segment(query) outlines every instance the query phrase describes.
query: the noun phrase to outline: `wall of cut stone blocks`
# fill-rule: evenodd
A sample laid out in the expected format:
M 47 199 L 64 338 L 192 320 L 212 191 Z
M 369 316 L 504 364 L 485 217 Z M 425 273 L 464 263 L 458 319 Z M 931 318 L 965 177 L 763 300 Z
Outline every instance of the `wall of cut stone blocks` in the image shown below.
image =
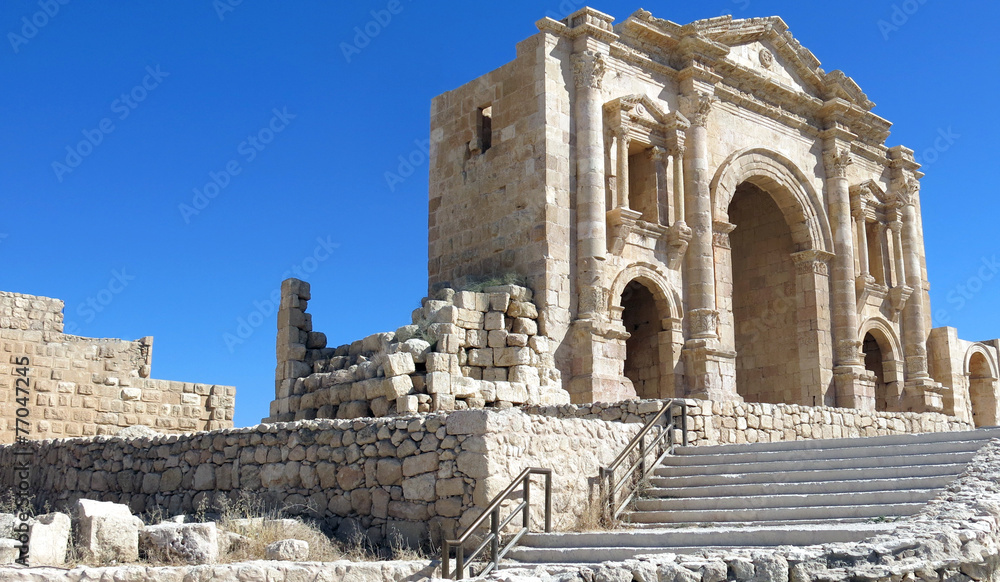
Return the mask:
M 63 302 L 55 299 L 0 292 L 0 378 L 4 379 L 0 393 L 0 442 L 14 442 L 20 417 L 28 438 L 52 438 L 112 434 L 128 426 L 145 425 L 162 432 L 186 432 L 231 427 L 235 402 L 235 387 L 150 379 L 153 337 L 134 340 L 84 338 L 63 333 Z
M 553 361 L 550 341 L 538 330 L 538 314 L 529 289 L 512 285 L 485 287 L 482 292 L 439 290 L 433 299 L 424 299 L 412 315 L 412 323 L 392 332 L 378 333 L 339 347 L 326 347 L 326 335 L 312 330 L 311 318 L 306 311 L 311 294 L 309 284 L 293 278 L 282 283 L 282 297 L 278 317 L 276 395 L 265 423 L 320 418 L 358 418 L 488 407 L 501 409 L 523 404 L 568 402 Z
M 973 342 L 959 338 L 957 329 L 949 326 L 932 329 L 928 343 L 929 370 L 935 380 L 953 388 L 945 394 L 945 411 L 978 426 L 991 426 L 1000 424 L 1000 340 Z M 974 357 L 979 361 L 973 362 Z
M 610 463 L 642 426 L 588 419 L 563 419 L 529 414 L 513 410 L 469 410 L 364 420 L 310 420 L 183 435 L 166 435 L 144 438 L 100 437 L 35 441 L 28 444 L 35 452 L 30 485 L 38 503 L 64 508 L 82 497 L 128 504 L 133 512 L 163 511 L 170 515 L 192 513 L 198 508 L 217 509 L 246 497 L 290 514 L 322 520 L 329 530 L 345 534 L 359 530 L 378 544 L 394 531 L 411 541 L 455 537 L 524 467 L 537 466 L 553 468 L 553 526 L 560 530 L 575 528 L 584 508 L 597 494 L 599 468 Z M 14 446 L 0 446 L 0 464 L 13 464 Z M 1 472 L 0 490 L 14 486 L 10 472 Z M 534 489 L 533 500 L 541 505 L 543 489 Z

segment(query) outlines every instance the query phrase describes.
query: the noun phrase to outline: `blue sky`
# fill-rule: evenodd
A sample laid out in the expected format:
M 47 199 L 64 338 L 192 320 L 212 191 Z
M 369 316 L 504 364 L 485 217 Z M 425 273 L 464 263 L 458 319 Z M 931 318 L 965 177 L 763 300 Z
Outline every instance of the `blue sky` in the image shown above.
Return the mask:
M 561 17 L 584 3 L 567 0 L 482 3 L 363 0 L 349 3 L 168 0 L 122 3 L 74 0 L 7 0 L 0 5 L 0 79 L 0 202 L 0 289 L 62 298 L 70 332 L 93 337 L 155 337 L 153 377 L 237 385 L 237 426 L 253 425 L 266 414 L 273 392 L 275 320 L 270 302 L 282 278 L 297 269 L 313 285 L 313 323 L 336 345 L 406 324 L 426 289 L 427 140 L 430 99 L 513 59 L 515 43 L 535 33 L 534 22 L 544 16 Z M 710 2 L 655 2 L 642 7 L 678 23 L 729 13 L 739 17 L 780 15 L 827 70 L 844 69 L 878 105 L 874 111 L 896 124 L 888 144 L 910 146 L 927 165 L 922 196 L 935 325 L 956 325 L 962 337 L 979 340 L 1000 336 L 997 218 L 1000 214 L 994 173 L 997 152 L 1000 39 L 992 27 L 1000 12 L 995 2 L 948 3 L 941 0 L 811 2 L 754 0 L 717 0 Z M 641 5 L 610 0 L 592 4 L 621 21 Z M 385 173 L 400 172 L 400 157 L 414 160 L 408 177 L 390 186 Z M 356 29 L 377 32 L 366 40 Z

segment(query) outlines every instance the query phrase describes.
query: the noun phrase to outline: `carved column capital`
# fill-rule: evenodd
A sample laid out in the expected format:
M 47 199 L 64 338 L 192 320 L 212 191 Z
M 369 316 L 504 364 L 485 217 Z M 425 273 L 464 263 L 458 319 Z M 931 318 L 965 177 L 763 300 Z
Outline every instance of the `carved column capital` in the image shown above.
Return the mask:
M 901 233 L 902 227 L 902 222 L 899 220 L 893 220 L 886 226 L 891 230 L 895 236 Z
M 713 221 L 713 245 L 718 248 L 730 249 L 730 241 L 729 234 L 736 229 L 736 225 L 727 222 L 719 221 Z
M 818 250 L 808 250 L 806 251 L 798 252 L 791 255 L 796 267 L 796 271 L 801 274 L 807 274 L 811 273 L 819 275 L 828 276 L 830 271 L 828 265 L 835 255 L 824 251 Z
M 833 152 L 828 153 L 824 159 L 827 171 L 831 177 L 840 178 L 846 178 L 848 166 L 853 163 L 852 157 L 849 151 L 845 149 L 841 149 Z
M 603 79 L 606 67 L 604 56 L 600 52 L 586 51 L 572 55 L 572 61 L 574 72 L 574 76 L 577 88 L 582 88 L 601 89 L 603 84 Z
M 684 96 L 681 99 L 681 107 L 683 112 L 690 122 L 692 126 L 705 127 L 713 105 L 720 100 L 713 95 L 705 93 L 695 93 L 694 95 Z
M 719 311 L 708 309 L 694 309 L 689 311 L 688 316 L 690 318 L 689 327 L 692 338 L 712 338 L 717 337 L 717 331 L 719 319 Z
M 861 361 L 861 354 L 862 342 L 855 340 L 844 340 L 837 343 L 835 350 L 836 354 L 836 361 L 841 365 L 860 365 Z

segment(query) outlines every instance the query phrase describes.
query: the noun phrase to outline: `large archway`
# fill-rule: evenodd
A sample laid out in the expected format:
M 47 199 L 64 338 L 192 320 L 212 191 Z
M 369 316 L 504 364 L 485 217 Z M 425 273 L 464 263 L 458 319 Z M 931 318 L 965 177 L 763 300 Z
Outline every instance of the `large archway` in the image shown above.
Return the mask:
M 861 327 L 860 336 L 865 368 L 874 374 L 876 379 L 875 394 L 875 410 L 880 411 L 901 411 L 904 381 L 903 374 L 904 364 L 902 358 L 902 349 L 897 335 L 890 324 L 882 318 L 877 317 L 867 320 Z
M 834 405 L 829 292 L 829 265 L 832 240 L 824 203 L 809 179 L 791 161 L 779 153 L 761 148 L 753 148 L 733 153 L 718 169 L 711 185 L 715 234 L 716 279 L 722 348 L 737 352 L 737 392 L 747 400 L 815 405 Z
M 864 362 L 866 369 L 875 374 L 875 411 L 890 411 L 890 399 L 887 387 L 883 362 L 885 357 L 879 344 L 872 333 L 867 333 L 863 340 L 863 346 Z
M 998 425 L 998 400 L 996 392 L 998 387 L 997 378 L 985 354 L 980 351 L 974 351 L 969 359 L 968 370 L 970 403 L 972 411 L 973 421 L 976 427 L 993 426 Z
M 728 211 L 729 221 L 736 226 L 730 237 L 732 268 L 732 311 L 735 328 L 736 374 L 737 391 L 746 401 L 774 403 L 790 402 L 797 403 L 802 400 L 799 364 L 796 270 L 792 255 L 796 250 L 789 227 L 782 213 L 768 192 L 748 181 L 737 187 Z

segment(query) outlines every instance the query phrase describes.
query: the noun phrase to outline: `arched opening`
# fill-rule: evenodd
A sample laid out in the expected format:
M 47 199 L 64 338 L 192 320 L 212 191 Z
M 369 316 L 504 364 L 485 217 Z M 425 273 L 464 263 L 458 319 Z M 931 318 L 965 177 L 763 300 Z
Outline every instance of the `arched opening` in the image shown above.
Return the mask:
M 747 402 L 782 403 L 800 403 L 804 398 L 800 378 L 797 285 L 796 268 L 792 255 L 796 250 L 791 230 L 782 211 L 768 192 L 748 181 L 737 186 L 728 210 L 729 221 L 737 227 L 730 235 L 732 270 L 732 306 L 736 360 L 736 383 L 738 392 Z
M 875 374 L 876 379 L 875 392 L 875 409 L 878 411 L 886 411 L 890 410 L 890 399 L 884 366 L 883 365 L 885 358 L 883 352 L 879 343 L 872 333 L 867 333 L 864 338 L 863 343 L 864 364 L 867 370 Z
M 998 425 L 997 410 L 997 380 L 984 354 L 977 352 L 972 354 L 969 363 L 969 389 L 973 420 L 976 427 L 993 426 Z
M 633 280 L 624 289 L 621 298 L 623 325 L 630 336 L 626 341 L 626 356 L 624 366 L 624 375 L 632 381 L 638 398 L 659 398 L 661 393 L 660 362 L 660 344 L 661 320 L 654 296 L 648 288 L 638 281 Z

